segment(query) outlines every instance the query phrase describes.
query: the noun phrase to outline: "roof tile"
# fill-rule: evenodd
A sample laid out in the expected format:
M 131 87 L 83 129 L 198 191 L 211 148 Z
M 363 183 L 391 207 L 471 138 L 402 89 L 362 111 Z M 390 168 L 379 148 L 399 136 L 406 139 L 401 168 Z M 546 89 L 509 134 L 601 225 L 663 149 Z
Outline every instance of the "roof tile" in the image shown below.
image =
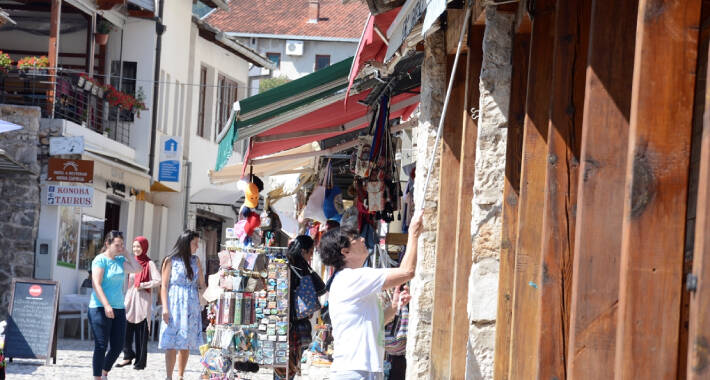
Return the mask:
M 217 9 L 206 18 L 208 23 L 226 32 L 322 37 L 359 39 L 370 11 L 366 5 L 359 1 L 352 1 L 344 5 L 341 0 L 320 0 L 320 18 L 318 23 L 308 23 L 308 12 L 309 4 L 308 0 L 230 0 L 228 10 Z

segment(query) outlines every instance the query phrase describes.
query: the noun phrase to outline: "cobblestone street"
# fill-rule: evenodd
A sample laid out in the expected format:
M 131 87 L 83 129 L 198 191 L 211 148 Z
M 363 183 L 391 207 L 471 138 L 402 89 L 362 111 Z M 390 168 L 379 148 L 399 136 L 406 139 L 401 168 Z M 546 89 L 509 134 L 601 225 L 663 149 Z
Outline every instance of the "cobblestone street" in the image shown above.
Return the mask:
M 18 359 L 11 363 L 8 362 L 7 378 L 11 380 L 50 379 L 91 379 L 91 364 L 93 348 L 93 340 L 60 339 L 58 344 L 57 365 L 44 366 L 42 361 L 36 360 Z M 157 342 L 149 342 L 149 350 L 146 370 L 136 371 L 130 365 L 122 368 L 114 368 L 109 374 L 108 378 L 112 380 L 155 379 L 164 379 L 165 375 L 163 354 L 157 348 Z M 198 379 L 202 367 L 199 361 L 199 354 L 195 352 L 190 355 L 184 378 L 186 380 Z M 327 379 L 327 369 L 313 367 L 309 369 L 304 365 L 303 375 L 296 379 Z M 261 380 L 272 379 L 272 372 L 268 369 L 262 369 L 259 373 L 243 377 L 244 379 Z M 177 370 L 172 378 L 177 379 Z M 122 355 L 118 361 L 122 361 Z

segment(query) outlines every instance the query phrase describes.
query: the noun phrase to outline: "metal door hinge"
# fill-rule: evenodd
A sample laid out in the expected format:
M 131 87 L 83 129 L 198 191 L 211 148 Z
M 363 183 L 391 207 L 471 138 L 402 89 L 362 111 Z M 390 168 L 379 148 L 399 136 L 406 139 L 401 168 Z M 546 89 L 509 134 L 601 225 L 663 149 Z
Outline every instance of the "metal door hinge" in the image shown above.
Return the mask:
M 686 279 L 686 287 L 689 292 L 695 292 L 697 289 L 698 277 L 692 274 L 693 273 L 688 273 Z

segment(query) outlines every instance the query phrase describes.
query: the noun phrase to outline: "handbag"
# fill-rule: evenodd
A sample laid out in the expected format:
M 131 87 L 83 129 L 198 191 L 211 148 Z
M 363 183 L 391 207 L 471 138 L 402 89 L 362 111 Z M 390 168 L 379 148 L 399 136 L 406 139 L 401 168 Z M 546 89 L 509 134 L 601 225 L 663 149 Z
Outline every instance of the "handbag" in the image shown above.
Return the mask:
M 408 304 L 400 309 L 398 313 L 390 324 L 385 327 L 385 351 L 391 355 L 404 355 L 406 352 L 406 342 L 408 326 Z
M 294 291 L 295 299 L 294 311 L 297 319 L 309 318 L 314 313 L 319 310 L 320 310 L 321 306 L 317 296 L 316 291 L 312 277 L 310 274 L 305 276 L 300 275 L 294 267 L 291 267 L 292 271 L 299 279 L 299 284 Z

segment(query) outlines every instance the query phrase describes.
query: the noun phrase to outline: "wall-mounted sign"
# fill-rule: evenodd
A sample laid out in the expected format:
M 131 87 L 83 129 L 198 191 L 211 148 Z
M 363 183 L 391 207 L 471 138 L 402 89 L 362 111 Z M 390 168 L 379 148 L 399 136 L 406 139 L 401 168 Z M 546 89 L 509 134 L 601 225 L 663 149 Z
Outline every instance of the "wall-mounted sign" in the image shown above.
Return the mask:
M 67 186 L 47 185 L 46 197 L 44 200 L 44 205 L 55 206 L 90 207 L 93 207 L 93 201 L 94 189 L 90 186 Z
M 182 147 L 181 138 L 169 136 L 162 136 L 160 141 L 159 164 L 158 181 L 165 182 L 180 182 L 180 171 L 182 151 Z
M 50 137 L 50 155 L 75 154 L 80 154 L 84 152 L 84 136 L 77 136 L 75 137 Z
M 48 181 L 59 181 L 72 182 L 89 183 L 93 182 L 94 161 L 88 160 L 80 160 L 62 159 L 50 157 L 48 164 Z

